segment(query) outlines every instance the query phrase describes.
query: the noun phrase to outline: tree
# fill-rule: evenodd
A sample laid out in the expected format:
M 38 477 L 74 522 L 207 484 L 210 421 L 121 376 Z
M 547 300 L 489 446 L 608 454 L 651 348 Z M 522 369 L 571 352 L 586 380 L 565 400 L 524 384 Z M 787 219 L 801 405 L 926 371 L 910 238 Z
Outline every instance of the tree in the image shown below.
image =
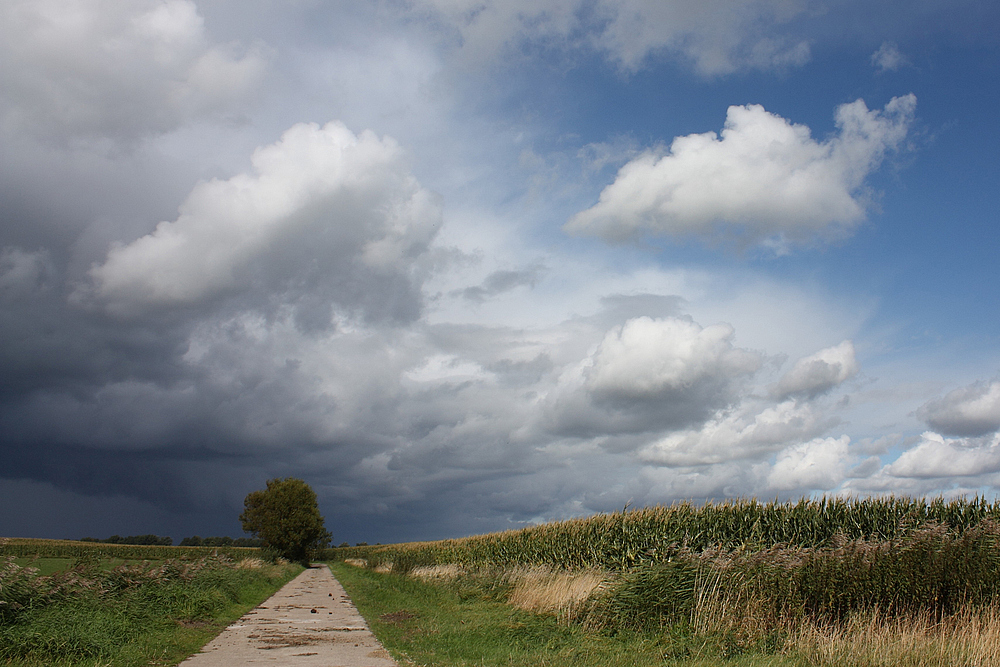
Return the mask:
M 315 492 L 302 479 L 290 478 L 268 480 L 266 489 L 252 492 L 245 497 L 244 508 L 239 518 L 245 531 L 260 539 L 264 547 L 273 549 L 290 560 L 307 564 L 311 555 L 328 544 L 330 537 L 324 526 L 324 520 L 319 511 Z

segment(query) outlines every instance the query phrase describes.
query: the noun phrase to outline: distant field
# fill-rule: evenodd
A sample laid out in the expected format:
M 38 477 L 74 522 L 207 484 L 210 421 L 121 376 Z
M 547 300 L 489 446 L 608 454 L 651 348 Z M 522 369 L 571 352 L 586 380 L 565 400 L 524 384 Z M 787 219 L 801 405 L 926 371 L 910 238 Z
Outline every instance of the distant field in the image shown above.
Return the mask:
M 940 665 L 962 667 L 1000 663 L 1000 503 L 976 499 L 951 501 L 897 498 L 765 503 L 742 501 L 697 506 L 682 504 L 615 513 L 454 540 L 328 550 L 328 557 L 392 577 L 420 580 L 450 592 L 459 605 L 471 599 L 503 603 L 585 630 L 578 641 L 629 637 L 681 665 L 712 664 L 742 656 L 756 656 L 749 664 L 840 665 Z M 434 645 L 433 631 L 412 620 L 406 637 L 424 636 L 421 651 L 450 650 Z M 395 586 L 372 578 L 354 579 L 362 596 Z M 554 631 L 549 637 L 567 657 L 579 650 Z M 379 612 L 389 619 L 406 617 L 404 608 Z M 533 658 L 520 655 L 509 664 L 530 663 Z
M 239 559 L 259 553 L 260 549 L 253 547 L 194 547 L 111 544 L 70 540 L 58 540 L 23 538 L 0 538 L 0 556 L 55 558 L 67 558 L 74 559 L 83 556 L 95 556 L 101 558 L 116 558 L 124 560 L 157 560 L 175 558 L 198 558 L 213 552 Z
M 32 567 L 38 569 L 38 576 L 48 576 L 56 572 L 60 572 L 70 569 L 77 560 L 72 558 L 48 558 L 22 557 L 13 559 L 14 563 L 21 567 Z M 108 566 L 118 565 L 126 562 L 119 560 L 116 562 L 108 561 Z

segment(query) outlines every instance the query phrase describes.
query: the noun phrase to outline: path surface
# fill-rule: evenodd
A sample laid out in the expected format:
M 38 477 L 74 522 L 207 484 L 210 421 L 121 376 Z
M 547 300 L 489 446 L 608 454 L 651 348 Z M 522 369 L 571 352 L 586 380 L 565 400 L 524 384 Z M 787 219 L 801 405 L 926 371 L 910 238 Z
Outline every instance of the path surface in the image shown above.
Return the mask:
M 396 663 L 373 635 L 344 590 L 326 565 L 307 569 L 270 598 L 227 628 L 199 652 L 181 663 L 181 667 L 234 667 L 260 664 L 281 667 L 396 667 Z

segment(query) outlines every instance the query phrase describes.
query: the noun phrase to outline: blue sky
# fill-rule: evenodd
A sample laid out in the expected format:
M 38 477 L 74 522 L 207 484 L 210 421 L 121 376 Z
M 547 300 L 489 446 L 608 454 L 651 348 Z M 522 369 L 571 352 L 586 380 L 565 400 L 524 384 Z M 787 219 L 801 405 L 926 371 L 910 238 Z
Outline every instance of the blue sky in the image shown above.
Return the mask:
M 391 541 L 447 537 L 675 500 L 873 494 L 995 496 L 1000 482 L 1000 357 L 998 267 L 1000 10 L 987 1 L 898 3 L 771 0 L 711 3 L 684 0 L 316 2 L 199 0 L 14 0 L 0 9 L 0 413 L 0 534 L 46 537 L 123 534 L 236 535 L 243 497 L 272 477 L 299 476 L 314 486 L 335 541 Z

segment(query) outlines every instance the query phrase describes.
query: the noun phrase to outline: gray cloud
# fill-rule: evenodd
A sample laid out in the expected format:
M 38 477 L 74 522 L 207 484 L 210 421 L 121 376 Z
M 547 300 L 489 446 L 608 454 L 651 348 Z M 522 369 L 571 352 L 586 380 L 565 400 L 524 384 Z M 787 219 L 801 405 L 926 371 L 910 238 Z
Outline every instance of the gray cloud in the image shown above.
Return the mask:
M 6 127 L 30 132 L 45 141 L 64 142 L 99 139 L 133 142 L 149 134 L 167 132 L 200 115 L 229 112 L 237 102 L 243 102 L 260 80 L 266 61 L 260 49 L 213 43 L 205 36 L 204 21 L 195 4 L 188 0 L 82 0 L 71 5 L 51 0 L 13 0 L 0 7 L 0 58 L 4 63 L 0 83 L 6 93 L 0 98 L 0 114 Z
M 844 341 L 838 345 L 825 349 L 796 361 L 792 368 L 782 377 L 772 391 L 780 398 L 786 398 L 792 396 L 806 396 L 811 398 L 829 391 L 857 374 L 859 369 L 855 356 L 855 350 L 851 341 Z
M 515 52 L 524 43 L 550 43 L 566 48 L 588 48 L 600 52 L 625 71 L 635 71 L 655 56 L 665 53 L 691 63 L 696 71 L 705 76 L 726 74 L 743 69 L 779 69 L 801 66 L 810 59 L 809 41 L 783 34 L 783 27 L 806 12 L 806 3 L 775 0 L 741 0 L 736 9 L 731 3 L 672 0 L 668 2 L 641 0 L 582 2 L 442 2 L 438 0 L 423 0 L 413 5 L 413 14 L 429 18 L 453 33 L 464 57 L 473 61 L 480 61 Z
M 490 298 L 522 286 L 534 287 L 546 269 L 542 266 L 536 266 L 527 269 L 519 270 L 505 270 L 495 271 L 486 277 L 482 284 L 465 288 L 459 292 L 465 299 L 480 303 Z
M 930 427 L 943 434 L 961 436 L 982 436 L 1000 429 L 1000 379 L 989 382 L 979 382 L 951 391 L 943 397 L 930 401 L 919 408 L 915 414 Z
M 419 186 L 406 169 L 399 147 L 390 139 L 379 139 L 369 132 L 356 135 L 338 122 L 323 126 L 299 124 L 286 131 L 279 142 L 257 150 L 252 158 L 254 173 L 198 184 L 181 207 L 177 220 L 160 223 L 152 233 L 125 245 L 113 245 L 105 262 L 89 270 L 93 288 L 77 291 L 77 303 L 97 302 L 115 314 L 128 317 L 159 309 L 196 306 L 218 297 L 260 292 L 279 295 L 284 307 L 323 309 L 322 297 L 372 319 L 413 319 L 419 314 L 420 290 L 414 283 L 413 268 L 441 224 L 439 199 Z M 323 323 L 302 314 L 298 320 L 314 327 Z

